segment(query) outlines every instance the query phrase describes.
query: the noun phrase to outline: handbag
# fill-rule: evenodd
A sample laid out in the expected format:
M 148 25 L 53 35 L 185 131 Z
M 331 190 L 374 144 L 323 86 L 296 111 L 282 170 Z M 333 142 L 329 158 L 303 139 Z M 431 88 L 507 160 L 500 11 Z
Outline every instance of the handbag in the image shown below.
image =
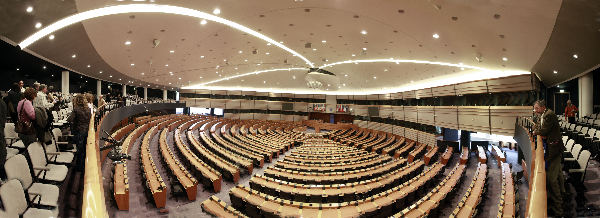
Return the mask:
M 25 135 L 34 135 L 35 133 L 35 129 L 32 122 L 30 121 L 26 121 L 24 117 L 25 115 L 23 114 L 24 104 L 25 103 L 24 101 L 21 110 L 19 114 L 17 123 L 15 125 L 15 132 Z

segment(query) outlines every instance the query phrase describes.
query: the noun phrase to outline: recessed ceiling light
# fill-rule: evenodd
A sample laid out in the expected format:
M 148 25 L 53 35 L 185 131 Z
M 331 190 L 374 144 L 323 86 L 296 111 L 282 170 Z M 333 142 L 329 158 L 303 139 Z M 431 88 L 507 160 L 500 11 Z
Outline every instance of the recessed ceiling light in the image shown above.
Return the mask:
M 142 71 L 141 75 L 145 75 L 144 71 L 143 73 Z
M 46 69 L 46 66 L 43 66 L 43 69 Z
M 104 71 L 99 71 L 99 74 L 102 74 L 103 72 Z
M 440 36 L 436 33 L 434 33 L 433 36 L 433 38 L 438 39 Z
M 20 71 L 20 68 L 16 68 L 17 71 Z
M 30 6 L 26 8 L 26 12 L 28 13 L 32 13 L 33 12 L 33 8 L 34 7 Z
M 87 68 L 90 68 L 91 66 L 92 65 L 87 65 Z
M 354 57 L 357 55 L 353 54 L 350 56 Z
M 573 58 L 576 59 L 578 58 L 578 55 L 577 54 L 573 54 Z
M 207 21 L 204 19 L 203 18 L 200 22 L 201 25 L 203 25 L 207 24 Z
M 461 68 L 459 69 L 464 70 L 466 69 L 461 67 Z
M 121 79 L 118 80 L 121 81 Z
M 322 40 L 322 43 L 326 43 L 327 41 L 326 40 Z
M 111 75 L 108 77 L 112 78 L 114 76 Z
M 169 82 L 169 85 L 173 84 Z
M 366 30 L 363 30 L 360 32 L 362 35 L 366 35 L 367 33 L 367 31 Z
M 343 85 L 344 86 L 346 86 L 345 82 Z
M 73 53 L 72 58 L 76 58 L 76 54 L 74 54 Z
M 244 52 L 241 50 L 239 50 L 238 53 L 241 54 Z
M 269 51 L 268 53 L 267 51 L 266 55 L 270 55 Z
M 384 69 L 384 72 L 387 72 L 388 70 L 389 69 Z
M 206 56 L 200 56 L 201 60 L 202 59 Z
M 38 21 L 35 25 L 35 28 L 38 29 L 42 27 L 42 24 L 39 22 Z
M 311 50 L 315 51 L 318 49 L 314 48 Z
M 165 67 L 168 67 L 170 65 L 166 64 L 165 63 Z
M 219 15 L 221 12 L 222 11 L 218 8 L 215 8 L 212 13 L 216 15 Z
M 348 77 L 348 75 L 346 74 L 343 76 Z
M 291 77 L 294 79 L 296 79 L 296 76 L 294 75 Z
M 263 83 L 266 83 L 266 81 L 263 81 Z
M 202 79 L 203 77 L 202 76 L 198 77 Z
M 362 48 L 362 50 L 366 51 L 368 49 L 366 48 Z
M 504 61 L 508 61 L 508 60 L 506 57 L 502 57 L 503 62 Z
M 249 60 L 246 59 L 243 61 L 247 62 Z
M 246 80 L 243 79 L 240 81 L 244 82 Z
M 175 51 L 174 50 L 170 50 L 170 52 L 172 55 Z
M 135 64 L 133 63 L 129 64 L 132 66 L 135 66 Z
M 52 40 L 56 37 L 54 36 L 53 34 L 49 36 L 49 39 Z
M 271 43 L 267 43 L 267 46 L 271 46 Z
M 125 41 L 125 43 L 123 44 L 127 45 L 131 45 L 131 41 Z
M 183 78 L 180 77 L 177 79 L 181 80 Z
M 556 74 L 559 72 L 555 70 L 554 69 L 553 73 Z
M 411 80 L 410 82 L 413 83 L 415 82 Z
M 374 75 L 373 79 L 377 79 L 376 75 L 375 77 Z

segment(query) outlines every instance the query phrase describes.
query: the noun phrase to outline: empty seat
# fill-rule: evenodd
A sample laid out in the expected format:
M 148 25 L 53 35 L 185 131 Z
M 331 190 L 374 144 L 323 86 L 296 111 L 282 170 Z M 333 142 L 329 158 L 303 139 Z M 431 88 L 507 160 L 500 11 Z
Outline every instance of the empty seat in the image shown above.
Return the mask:
M 577 184 L 583 184 L 584 178 L 585 178 L 585 174 L 591 154 L 588 150 L 583 150 L 585 151 L 582 151 L 577 160 L 577 162 L 579 166 L 574 169 L 570 169 L 568 170 L 569 174 L 569 176 L 572 180 L 574 182 Z
M 16 214 L 21 216 L 24 218 L 28 218 L 53 217 L 57 217 L 57 210 L 50 210 L 34 208 L 29 207 L 28 201 L 25 196 L 25 193 L 21 184 L 19 180 L 13 179 L 3 184 L 0 188 L 0 198 L 2 201 L 4 208 L 8 214 Z M 37 201 L 32 201 L 33 205 Z
M 5 124 L 4 133 L 6 142 L 6 146 L 24 150 L 25 146 L 23 142 L 19 139 L 18 135 L 15 131 L 15 127 L 14 123 L 7 123 Z
M 23 155 L 19 154 L 8 160 L 5 164 L 5 168 L 6 174 L 8 179 L 16 179 L 20 181 L 22 185 L 23 189 L 27 190 L 30 195 L 30 200 L 34 200 L 39 194 L 40 198 L 35 202 L 42 205 L 56 207 L 59 195 L 59 189 L 56 185 L 45 184 L 34 182 L 29 169 L 29 166 L 26 159 Z
M 68 171 L 67 167 L 63 165 L 48 164 L 41 144 L 36 142 L 31 144 L 27 149 L 30 157 L 35 178 L 55 183 L 60 183 L 64 180 Z
M 67 135 L 63 136 L 61 129 L 55 128 L 51 130 L 54 140 L 54 142 L 58 148 L 63 148 L 68 147 L 68 149 L 59 149 L 59 151 L 65 151 L 72 152 L 76 152 L 76 146 L 75 146 L 71 143 L 70 142 L 63 139 L 63 137 L 71 136 L 72 135 Z

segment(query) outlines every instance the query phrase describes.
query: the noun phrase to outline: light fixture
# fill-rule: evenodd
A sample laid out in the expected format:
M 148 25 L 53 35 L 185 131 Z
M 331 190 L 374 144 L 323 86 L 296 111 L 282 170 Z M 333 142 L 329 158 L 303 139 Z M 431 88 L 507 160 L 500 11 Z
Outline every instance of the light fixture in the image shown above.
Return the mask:
M 296 79 L 296 76 L 294 75 L 291 77 L 294 79 Z
M 38 21 L 35 25 L 35 28 L 38 29 L 42 27 L 42 24 L 39 22 Z
M 99 74 L 102 74 L 103 72 L 104 71 L 99 71 Z
M 204 19 L 203 18 L 200 22 L 201 25 L 203 25 L 207 24 L 207 21 Z
M 238 54 L 242 54 L 243 52 L 244 51 L 240 50 L 239 49 Z
M 507 61 L 509 60 L 505 57 L 502 57 L 502 60 L 506 62 Z
M 132 66 L 135 66 L 135 64 L 133 63 L 129 64 Z
M 350 56 L 354 57 L 357 55 L 353 54 Z
M 322 40 L 322 43 L 326 43 L 327 41 L 326 40 Z
M 111 75 L 108 77 L 112 78 L 114 76 Z
M 131 41 L 125 41 L 125 43 L 123 44 L 127 45 L 131 45 Z
M 376 75 L 375 77 L 374 75 L 373 79 L 377 79 Z
M 142 76 L 146 74 L 144 73 L 143 71 L 141 74 Z
M 343 85 L 344 86 L 346 86 L 345 82 Z
M 270 55 L 270 53 L 268 52 L 264 53 L 267 55 Z
M 74 54 L 73 53 L 72 58 L 76 58 L 76 54 Z
M 20 68 L 16 68 L 17 71 L 20 71 Z
M 578 58 L 578 55 L 577 54 L 573 54 L 573 58 L 576 59 Z
M 362 35 L 366 35 L 367 33 L 367 31 L 366 30 L 363 30 L 360 32 Z
M 87 65 L 87 68 L 90 68 L 91 66 L 92 65 Z
M 28 13 L 32 13 L 33 11 L 33 7 L 32 6 L 28 6 L 26 9 L 27 14 Z
M 205 56 L 200 56 L 201 59 L 204 59 Z
M 314 48 L 311 50 L 315 51 L 318 49 Z
M 368 49 L 366 48 L 362 48 L 363 51 L 366 51 Z
M 246 59 L 243 61 L 247 62 L 249 60 Z
M 348 77 L 348 75 L 346 74 L 343 76 Z
M 553 73 L 556 74 L 559 72 L 555 70 L 554 69 Z
M 565 91 L 566 90 L 562 89 L 558 91 L 560 91 L 560 93 L 564 93 Z
M 177 79 L 181 80 L 183 78 L 180 77 Z
M 414 83 L 414 81 L 412 80 L 409 82 Z
M 43 69 L 46 69 L 46 66 L 43 66 Z
M 267 81 L 263 81 L 264 85 L 266 82 Z
M 165 63 L 165 67 L 168 67 L 170 65 L 166 64 Z
M 436 33 L 434 33 L 432 37 L 436 39 L 438 39 L 440 36 Z
M 44 28 L 29 36 L 19 43 L 19 48 L 24 49 L 41 38 L 50 34 L 67 26 L 87 20 L 104 16 L 111 15 L 135 13 L 158 13 L 173 14 L 198 18 L 212 21 L 223 24 L 251 35 L 273 44 L 302 59 L 305 63 L 311 67 L 314 67 L 314 64 L 297 52 L 285 46 L 282 42 L 278 42 L 258 32 L 240 24 L 220 17 L 193 9 L 177 6 L 154 4 L 126 4 L 122 5 L 116 5 L 99 8 L 86 11 L 75 14 L 62 19 Z
M 174 50 L 170 50 L 170 52 L 172 55 L 175 51 Z
M 53 40 L 55 37 L 53 34 L 48 37 L 50 40 Z
M 222 11 L 218 8 L 215 8 L 212 13 L 216 15 L 219 15 L 221 12 Z

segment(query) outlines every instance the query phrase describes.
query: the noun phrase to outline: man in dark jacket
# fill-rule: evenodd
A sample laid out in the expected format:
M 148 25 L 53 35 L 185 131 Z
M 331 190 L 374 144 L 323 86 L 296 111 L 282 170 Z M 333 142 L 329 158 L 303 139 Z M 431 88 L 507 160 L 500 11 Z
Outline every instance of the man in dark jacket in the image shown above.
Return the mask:
M 564 149 L 558 118 L 554 112 L 546 108 L 545 101 L 539 100 L 534 103 L 534 112 L 538 115 L 539 119 L 534 127 L 534 135 L 541 135 L 544 142 L 544 156 L 546 164 L 546 178 L 548 202 L 548 207 L 551 211 L 553 216 L 560 217 L 563 215 L 563 206 L 562 197 L 564 194 L 564 180 L 562 172 L 562 154 Z

